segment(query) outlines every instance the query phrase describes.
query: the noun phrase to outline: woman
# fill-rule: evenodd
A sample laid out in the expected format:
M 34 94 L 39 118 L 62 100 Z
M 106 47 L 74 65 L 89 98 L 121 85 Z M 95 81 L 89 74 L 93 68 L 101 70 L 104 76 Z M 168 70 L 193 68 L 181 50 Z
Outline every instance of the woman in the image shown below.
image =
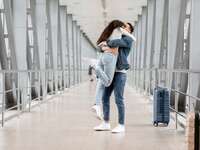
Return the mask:
M 122 28 L 124 28 L 124 23 L 118 20 L 113 20 L 104 30 L 97 42 L 97 45 L 100 47 L 102 54 L 97 65 L 95 68 L 96 74 L 98 78 L 96 90 L 96 102 L 94 106 L 91 108 L 95 110 L 99 119 L 102 119 L 102 113 L 100 105 L 101 103 L 103 94 L 105 87 L 108 87 L 112 82 L 114 74 L 116 68 L 116 64 L 118 55 L 118 48 L 114 48 L 116 49 L 112 51 L 108 51 L 108 47 L 106 43 L 106 41 L 110 40 L 121 39 L 122 35 L 126 35 L 131 37 L 134 38 L 132 35 Z

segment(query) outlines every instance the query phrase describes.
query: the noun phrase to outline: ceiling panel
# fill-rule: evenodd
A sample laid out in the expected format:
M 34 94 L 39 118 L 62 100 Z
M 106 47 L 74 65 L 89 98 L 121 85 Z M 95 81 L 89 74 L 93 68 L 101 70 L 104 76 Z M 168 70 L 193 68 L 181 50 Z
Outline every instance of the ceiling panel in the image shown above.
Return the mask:
M 95 0 L 60 0 L 60 4 L 63 5 L 67 5 L 68 10 L 68 14 L 69 13 L 73 14 L 73 19 L 78 21 L 77 22 L 79 26 L 80 25 L 82 30 L 83 30 L 95 45 L 96 41 L 105 27 L 111 20 L 115 19 L 119 19 L 125 22 L 129 22 L 134 23 L 137 19 L 138 14 L 141 14 L 141 10 L 142 6 L 146 6 L 147 0 Z

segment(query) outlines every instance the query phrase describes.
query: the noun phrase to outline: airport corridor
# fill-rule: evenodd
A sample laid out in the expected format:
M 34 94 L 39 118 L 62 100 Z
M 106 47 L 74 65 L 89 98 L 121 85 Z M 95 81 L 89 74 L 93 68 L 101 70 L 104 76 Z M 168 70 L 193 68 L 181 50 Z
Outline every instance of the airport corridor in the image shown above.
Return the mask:
M 91 111 L 91 106 L 93 105 L 95 96 L 95 83 L 85 82 L 67 90 L 67 91 L 56 96 L 51 99 L 46 103 L 34 108 L 30 113 L 25 113 L 7 122 L 6 123 L 5 127 L 0 129 L 0 149 L 3 150 L 148 150 L 185 150 L 185 139 L 184 130 L 180 128 L 176 131 L 174 123 L 172 120 L 168 127 L 154 127 L 152 124 L 152 105 L 149 99 L 145 98 L 142 94 L 127 86 L 125 92 L 125 98 L 127 111 L 126 112 L 126 132 L 121 134 L 113 134 L 109 131 L 103 132 L 94 132 L 93 127 L 99 124 L 100 120 L 95 117 L 95 113 Z M 117 111 L 115 106 L 113 96 L 111 102 L 112 107 L 111 112 L 111 124 L 112 128 L 116 126 L 117 120 Z

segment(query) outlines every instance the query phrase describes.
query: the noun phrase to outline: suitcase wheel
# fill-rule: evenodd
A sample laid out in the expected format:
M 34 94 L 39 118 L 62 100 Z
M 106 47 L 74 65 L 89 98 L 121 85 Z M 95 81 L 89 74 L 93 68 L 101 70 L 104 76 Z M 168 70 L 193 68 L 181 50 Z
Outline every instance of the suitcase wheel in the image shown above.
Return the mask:
M 163 123 L 167 126 L 168 126 L 169 123 Z
M 153 125 L 156 127 L 158 127 L 158 122 L 154 122 Z

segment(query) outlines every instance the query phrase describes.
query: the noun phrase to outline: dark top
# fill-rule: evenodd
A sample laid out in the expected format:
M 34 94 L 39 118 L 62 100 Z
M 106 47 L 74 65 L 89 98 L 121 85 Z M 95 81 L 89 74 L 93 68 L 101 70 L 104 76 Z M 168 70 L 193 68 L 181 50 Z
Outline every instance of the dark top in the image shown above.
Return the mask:
M 119 39 L 111 40 L 107 42 L 108 46 L 112 48 L 119 47 L 119 53 L 116 67 L 117 67 L 118 70 L 125 70 L 123 69 L 127 70 L 131 67 L 130 66 L 128 62 L 128 57 L 132 46 L 133 40 L 131 37 L 124 35 L 123 35 L 121 39 Z

